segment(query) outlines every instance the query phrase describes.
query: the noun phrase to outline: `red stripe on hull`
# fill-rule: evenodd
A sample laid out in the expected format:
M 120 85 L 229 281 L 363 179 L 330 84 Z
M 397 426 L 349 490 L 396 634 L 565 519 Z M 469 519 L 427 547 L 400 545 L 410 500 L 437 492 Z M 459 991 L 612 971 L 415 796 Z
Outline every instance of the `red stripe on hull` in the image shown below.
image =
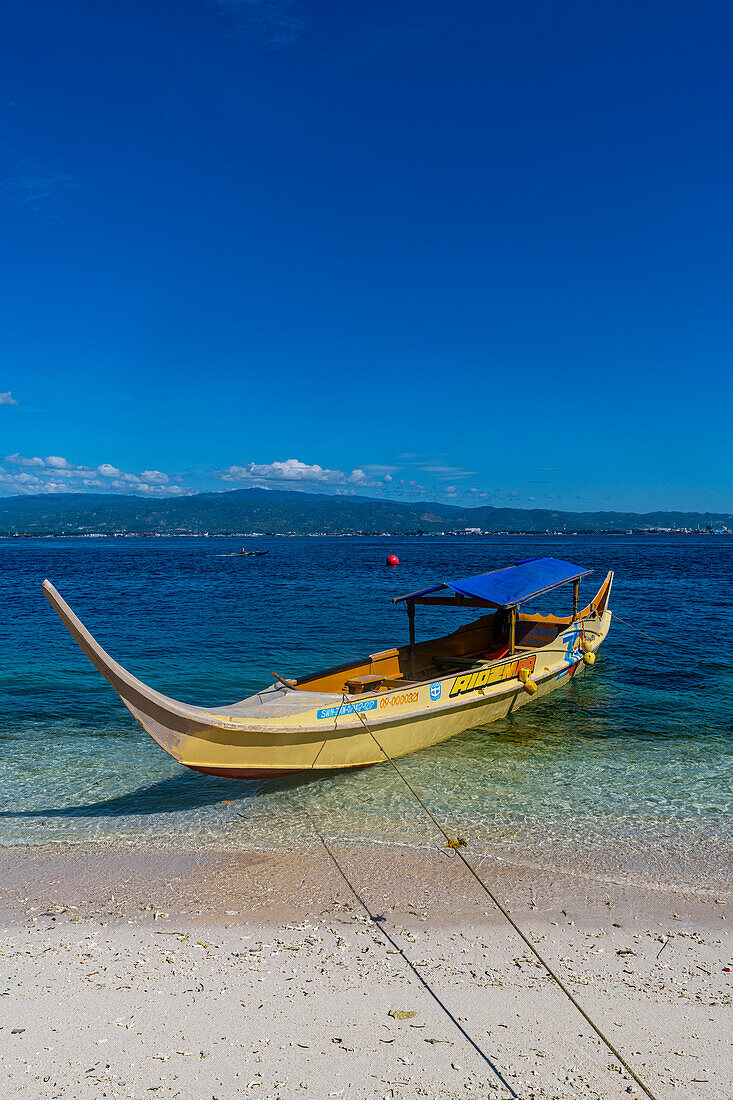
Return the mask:
M 205 775 L 223 778 L 245 780 L 261 779 L 298 774 L 307 769 L 258 769 L 236 768 L 232 769 L 220 768 L 198 767 L 191 765 L 185 765 L 192 770 Z
M 184 765 L 188 768 L 201 774 L 228 779 L 247 780 L 264 779 L 298 775 L 313 770 L 308 768 L 282 769 L 259 769 L 237 768 L 228 769 L 213 768 L 202 766 Z M 344 770 L 348 768 L 352 769 L 373 766 L 372 764 L 356 764 L 354 765 L 343 765 L 337 768 L 316 769 L 316 774 L 333 770 Z

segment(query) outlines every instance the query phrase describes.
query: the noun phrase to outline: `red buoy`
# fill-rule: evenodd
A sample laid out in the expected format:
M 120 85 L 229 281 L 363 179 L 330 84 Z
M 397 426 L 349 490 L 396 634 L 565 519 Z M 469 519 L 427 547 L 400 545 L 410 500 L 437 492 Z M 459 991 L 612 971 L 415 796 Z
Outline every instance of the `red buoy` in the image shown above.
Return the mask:
M 394 554 L 389 554 L 385 562 L 390 566 L 399 566 L 399 558 Z

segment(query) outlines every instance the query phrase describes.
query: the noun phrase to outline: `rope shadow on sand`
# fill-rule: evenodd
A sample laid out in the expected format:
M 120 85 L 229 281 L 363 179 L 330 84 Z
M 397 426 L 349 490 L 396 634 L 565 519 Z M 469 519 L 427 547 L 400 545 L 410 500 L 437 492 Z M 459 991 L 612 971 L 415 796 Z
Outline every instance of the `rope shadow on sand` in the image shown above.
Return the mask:
M 496 1077 L 514 1100 L 521 1100 L 489 1055 L 481 1048 L 477 1042 L 467 1031 L 415 966 L 399 943 L 384 926 L 385 918 L 374 914 L 349 878 L 318 828 L 311 820 L 313 829 L 338 873 L 374 927 L 399 955 L 409 970 L 474 1051 Z

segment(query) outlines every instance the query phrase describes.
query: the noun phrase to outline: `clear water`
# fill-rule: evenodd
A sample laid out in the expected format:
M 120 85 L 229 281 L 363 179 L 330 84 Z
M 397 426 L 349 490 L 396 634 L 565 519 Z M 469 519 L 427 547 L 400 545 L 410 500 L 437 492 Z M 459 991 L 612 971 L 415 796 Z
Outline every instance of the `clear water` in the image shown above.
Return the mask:
M 730 881 L 733 847 L 733 668 L 729 652 L 733 621 L 733 540 L 725 537 L 562 537 L 449 538 L 289 538 L 256 540 L 268 557 L 234 558 L 241 539 L 0 540 L 0 846 L 92 842 L 191 847 L 294 846 L 308 839 L 311 821 L 338 840 L 424 845 L 432 840 L 424 819 L 388 765 L 331 775 L 245 783 L 202 777 L 177 766 L 136 725 L 60 624 L 40 592 L 41 581 L 48 576 L 104 646 L 145 682 L 177 698 L 217 706 L 244 697 L 271 680 L 270 671 L 294 675 L 403 641 L 406 635 L 406 614 L 390 598 L 448 576 L 461 576 L 547 553 L 596 568 L 582 590 L 589 597 L 609 567 L 617 570 L 612 605 L 618 614 L 664 642 L 663 648 L 616 622 L 591 675 L 576 677 L 570 688 L 522 709 L 515 715 L 404 759 L 402 766 L 439 817 L 469 835 L 473 846 L 502 852 L 514 862 L 716 891 Z M 457 626 L 455 613 L 424 610 L 418 617 L 418 638 Z M 390 550 L 402 559 L 398 570 L 384 566 Z

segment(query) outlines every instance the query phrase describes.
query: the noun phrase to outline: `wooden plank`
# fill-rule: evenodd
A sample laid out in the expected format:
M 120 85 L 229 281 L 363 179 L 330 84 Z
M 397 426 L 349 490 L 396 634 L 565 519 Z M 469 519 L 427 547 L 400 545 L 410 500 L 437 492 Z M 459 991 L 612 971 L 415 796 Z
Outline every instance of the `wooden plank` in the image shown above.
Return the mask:
M 277 681 L 285 687 L 290 690 L 295 690 L 295 686 L 298 681 L 293 680 L 289 680 L 281 676 L 276 672 L 271 672 L 271 674 L 275 679 Z

